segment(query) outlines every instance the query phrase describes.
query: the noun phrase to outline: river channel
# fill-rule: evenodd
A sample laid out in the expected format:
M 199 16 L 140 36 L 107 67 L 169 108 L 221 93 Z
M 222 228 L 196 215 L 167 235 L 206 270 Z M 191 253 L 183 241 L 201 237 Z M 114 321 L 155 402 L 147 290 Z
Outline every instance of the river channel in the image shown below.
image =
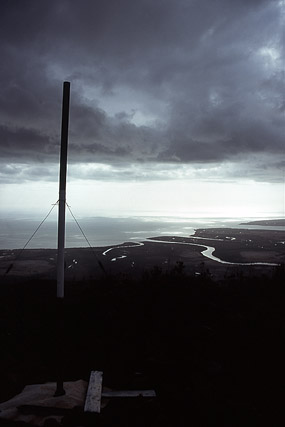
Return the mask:
M 205 249 L 201 253 L 203 256 L 214 261 L 218 262 L 222 264 L 230 265 L 249 266 L 255 265 L 270 266 L 272 267 L 280 265 L 276 263 L 260 262 L 254 262 L 238 263 L 226 261 L 219 258 L 213 255 L 214 250 L 215 252 L 215 247 L 209 246 L 193 243 L 177 241 L 168 241 L 156 239 L 147 239 L 146 242 L 150 242 L 164 244 L 169 244 L 173 245 L 174 244 L 192 246 L 200 247 Z M 105 256 L 109 252 L 115 249 L 123 249 L 141 246 L 145 246 L 143 242 L 135 242 L 131 245 L 116 246 L 108 249 L 101 254 Z M 111 261 L 116 261 L 126 257 L 126 255 L 122 255 L 124 256 L 119 256 L 112 259 Z M 216 240 L 222 240 L 221 238 Z M 215 239 L 210 239 L 213 240 Z

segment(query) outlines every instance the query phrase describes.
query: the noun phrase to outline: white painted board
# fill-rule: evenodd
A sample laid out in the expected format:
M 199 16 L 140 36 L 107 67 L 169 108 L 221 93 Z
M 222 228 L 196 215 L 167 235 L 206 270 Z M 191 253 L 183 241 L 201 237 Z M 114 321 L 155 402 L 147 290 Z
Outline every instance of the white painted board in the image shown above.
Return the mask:
M 100 413 L 101 407 L 102 382 L 103 380 L 103 372 L 99 371 L 92 371 L 91 370 L 89 383 L 85 402 L 84 411 L 87 412 L 91 412 Z

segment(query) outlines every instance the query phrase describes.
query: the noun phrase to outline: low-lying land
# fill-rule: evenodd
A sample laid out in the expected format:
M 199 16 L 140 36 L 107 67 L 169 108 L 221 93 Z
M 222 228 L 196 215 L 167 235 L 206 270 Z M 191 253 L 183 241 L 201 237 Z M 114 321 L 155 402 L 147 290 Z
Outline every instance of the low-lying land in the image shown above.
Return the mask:
M 96 421 L 97 426 L 173 426 L 178 427 L 188 425 L 207 427 L 215 425 L 236 427 L 277 425 L 283 407 L 284 323 L 285 294 L 284 251 L 285 232 L 221 229 L 196 230 L 195 236 L 180 238 L 171 236 L 157 237 L 142 244 L 127 243 L 113 248 L 97 248 L 92 251 L 87 248 L 66 250 L 66 271 L 65 294 L 63 309 L 65 326 L 60 348 L 57 336 L 58 327 L 56 309 L 56 250 L 26 250 L 3 279 L 0 288 L 0 314 L 1 332 L 0 397 L 3 402 L 19 392 L 25 385 L 55 381 L 59 365 L 62 360 L 65 381 L 88 379 L 91 370 L 102 370 L 104 374 L 104 386 L 113 390 L 140 389 L 154 389 L 158 395 L 156 399 L 111 400 Z M 215 247 L 214 256 L 228 262 L 273 262 L 277 266 L 224 264 L 201 255 L 203 248 L 195 244 Z M 17 251 L 1 251 L 2 274 L 7 270 L 17 255 Z M 77 409 L 63 420 L 65 425 L 86 425 Z
M 207 271 L 216 279 L 220 279 L 227 275 L 233 275 L 238 272 L 246 275 L 255 274 L 271 274 L 276 265 L 284 263 L 285 257 L 285 231 L 233 229 L 229 228 L 197 229 L 194 236 L 184 237 L 163 236 L 155 237 L 140 243 L 125 243 L 113 247 L 99 248 L 70 248 L 65 250 L 66 268 L 66 280 L 79 280 L 100 277 L 104 272 L 108 275 L 126 274 L 132 277 L 142 277 L 145 271 L 155 267 L 164 272 L 170 272 L 177 263 L 182 263 L 186 273 L 199 275 Z M 5 280 L 16 280 L 26 277 L 35 277 L 51 279 L 56 277 L 56 250 L 48 249 L 26 249 L 17 260 L 19 251 L 15 250 L 0 251 L 0 275 L 4 274 L 11 268 Z M 215 258 L 203 255 L 203 253 L 207 247 L 214 247 L 212 254 Z
M 284 218 L 282 219 L 278 219 L 260 220 L 252 221 L 241 223 L 241 225 L 253 225 L 268 226 L 285 226 L 285 220 Z

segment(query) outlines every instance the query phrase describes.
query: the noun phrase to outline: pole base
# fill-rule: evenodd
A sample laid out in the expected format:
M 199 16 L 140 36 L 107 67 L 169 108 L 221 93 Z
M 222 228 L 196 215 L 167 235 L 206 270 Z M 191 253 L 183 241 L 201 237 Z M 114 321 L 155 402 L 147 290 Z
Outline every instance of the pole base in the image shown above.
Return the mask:
M 57 397 L 65 395 L 66 393 L 63 387 L 63 383 L 57 383 L 57 388 L 55 392 L 54 397 Z

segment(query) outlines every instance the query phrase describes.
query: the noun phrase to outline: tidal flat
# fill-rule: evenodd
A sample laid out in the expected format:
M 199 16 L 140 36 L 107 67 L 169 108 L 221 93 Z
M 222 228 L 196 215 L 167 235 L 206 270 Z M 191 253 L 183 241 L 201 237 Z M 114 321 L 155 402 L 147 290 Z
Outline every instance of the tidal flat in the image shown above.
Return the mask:
M 237 270 L 247 275 L 253 274 L 271 274 L 275 267 L 284 263 L 285 259 L 285 231 L 224 228 L 207 228 L 196 230 L 194 235 L 188 236 L 155 236 L 139 241 L 125 242 L 121 244 L 112 246 L 95 248 L 65 248 L 66 280 L 76 281 L 84 279 L 98 278 L 101 274 L 113 275 L 122 274 L 138 278 L 142 277 L 144 273 L 154 268 L 158 269 L 165 273 L 169 272 L 179 263 L 183 263 L 184 272 L 191 275 L 198 275 L 208 271 L 214 279 L 220 279 L 226 275 L 234 274 Z M 27 249 L 20 254 L 20 250 L 0 250 L 0 272 L 2 276 L 10 269 L 5 280 L 19 280 L 23 278 L 33 278 L 52 279 L 56 277 L 56 249 Z

